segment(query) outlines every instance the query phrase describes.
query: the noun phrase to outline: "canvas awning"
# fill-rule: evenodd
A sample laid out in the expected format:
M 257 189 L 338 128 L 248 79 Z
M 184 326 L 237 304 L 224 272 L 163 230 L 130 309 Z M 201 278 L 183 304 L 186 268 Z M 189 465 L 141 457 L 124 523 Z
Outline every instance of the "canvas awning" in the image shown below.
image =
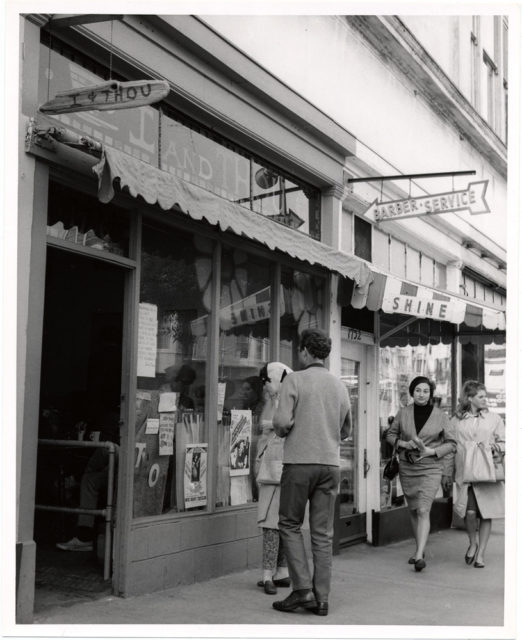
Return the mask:
M 269 249 L 281 251 L 296 259 L 326 268 L 354 281 L 356 290 L 364 292 L 370 281 L 370 270 L 366 262 L 356 257 L 337 251 L 318 241 L 231 201 L 225 199 L 199 186 L 181 179 L 118 150 L 108 147 L 103 150 L 101 161 L 92 168 L 98 177 L 98 198 L 106 204 L 115 196 L 114 186 L 116 182 L 122 190 L 126 190 L 134 197 L 140 196 L 150 205 L 158 204 L 165 212 L 175 208 L 196 220 L 205 220 L 210 224 L 266 245 Z
M 483 329 L 493 331 L 505 331 L 506 323 L 504 310 L 481 304 L 474 300 L 470 301 L 454 294 L 413 283 L 372 269 L 371 281 L 365 291 L 361 289 L 354 289 L 351 299 L 352 306 L 356 308 L 366 307 L 374 311 L 381 310 L 389 314 L 399 314 L 427 319 L 437 323 L 446 322 L 471 328 L 483 333 Z

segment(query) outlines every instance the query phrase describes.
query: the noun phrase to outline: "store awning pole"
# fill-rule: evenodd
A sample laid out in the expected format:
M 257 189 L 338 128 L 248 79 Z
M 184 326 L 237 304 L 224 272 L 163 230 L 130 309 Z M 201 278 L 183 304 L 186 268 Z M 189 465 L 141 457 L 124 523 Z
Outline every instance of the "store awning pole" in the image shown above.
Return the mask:
M 416 317 L 413 317 L 398 325 L 384 334 L 380 336 L 379 341 L 380 342 L 393 335 L 401 330 L 406 327 L 415 322 L 420 318 Z

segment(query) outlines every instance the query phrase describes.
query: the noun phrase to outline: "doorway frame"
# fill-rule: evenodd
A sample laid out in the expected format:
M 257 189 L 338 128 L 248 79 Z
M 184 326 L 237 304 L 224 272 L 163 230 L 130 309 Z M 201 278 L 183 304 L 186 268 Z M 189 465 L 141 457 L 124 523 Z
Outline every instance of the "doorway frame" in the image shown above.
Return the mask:
M 347 327 L 341 327 L 341 359 L 348 358 L 361 362 L 360 382 L 361 396 L 359 404 L 360 419 L 366 421 L 366 428 L 358 433 L 356 458 L 357 488 L 356 502 L 359 506 L 358 513 L 341 517 L 340 508 L 340 497 L 337 498 L 334 526 L 334 553 L 338 553 L 340 548 L 363 541 L 372 542 L 371 516 L 378 493 L 375 488 L 379 481 L 379 446 L 377 392 L 377 349 L 373 334 Z M 366 478 L 364 470 L 366 464 Z
M 97 196 L 92 182 L 84 179 L 79 175 L 61 171 L 57 172 L 45 162 L 36 160 L 40 196 L 37 207 L 35 197 L 32 233 L 32 254 L 38 262 L 38 269 L 31 260 L 31 279 L 28 302 L 28 317 L 34 319 L 33 327 L 28 326 L 28 343 L 35 347 L 27 354 L 27 371 L 31 370 L 31 388 L 25 381 L 25 388 L 38 389 L 35 393 L 24 393 L 24 405 L 30 408 L 29 414 L 25 412 L 24 433 L 32 433 L 30 452 L 34 459 L 34 465 L 24 465 L 24 480 L 31 495 L 29 500 L 20 505 L 28 521 L 32 546 L 32 562 L 28 567 L 29 573 L 17 591 L 17 619 L 32 617 L 34 605 L 36 566 L 36 544 L 34 540 L 34 526 L 36 479 L 36 462 L 38 450 L 38 440 L 44 310 L 45 306 L 45 286 L 48 247 L 109 264 L 122 270 L 123 279 L 121 384 L 120 393 L 120 450 L 117 476 L 118 496 L 115 508 L 115 525 L 111 554 L 112 561 L 111 590 L 114 595 L 120 595 L 124 592 L 132 514 L 132 484 L 128 479 L 132 476 L 134 437 L 131 427 L 134 423 L 134 406 L 132 400 L 135 396 L 136 379 L 132 374 L 136 367 L 137 351 L 137 324 L 136 303 L 139 284 L 139 256 L 141 221 L 141 213 L 123 199 L 114 201 L 129 215 L 129 258 L 77 245 L 47 236 L 48 198 L 50 181 L 54 181 L 92 196 Z M 30 598 L 22 613 L 21 609 L 24 596 Z M 27 419 L 28 414 L 31 418 L 30 424 Z

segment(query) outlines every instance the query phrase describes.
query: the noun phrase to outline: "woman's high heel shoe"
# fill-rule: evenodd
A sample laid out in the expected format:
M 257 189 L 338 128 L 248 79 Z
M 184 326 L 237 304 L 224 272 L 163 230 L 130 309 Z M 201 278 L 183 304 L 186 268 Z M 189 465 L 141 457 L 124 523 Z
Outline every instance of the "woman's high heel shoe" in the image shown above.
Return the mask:
M 408 559 L 408 564 L 415 564 L 416 560 L 416 559 L 415 555 Z M 423 552 L 423 558 L 425 558 L 425 554 Z
M 426 563 L 424 559 L 419 559 L 415 561 L 415 571 L 419 572 L 423 570 L 426 566 Z
M 469 565 L 473 564 L 478 551 L 478 544 L 473 555 L 472 556 L 468 555 L 468 553 L 471 547 L 471 545 L 470 545 L 467 550 L 465 556 L 465 561 L 467 565 Z

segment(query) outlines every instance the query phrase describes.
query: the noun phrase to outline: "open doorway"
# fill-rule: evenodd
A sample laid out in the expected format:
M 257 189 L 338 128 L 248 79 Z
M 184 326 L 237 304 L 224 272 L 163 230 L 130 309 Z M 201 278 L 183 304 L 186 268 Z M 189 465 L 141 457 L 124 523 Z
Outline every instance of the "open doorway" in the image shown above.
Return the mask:
M 35 608 L 40 610 L 50 604 L 76 597 L 97 597 L 111 592 L 111 535 L 114 519 L 111 511 L 106 509 L 109 498 L 115 499 L 117 448 L 102 443 L 119 444 L 124 283 L 125 271 L 105 261 L 54 248 L 48 248 L 42 345 L 39 431 L 34 531 L 36 545 Z M 91 509 L 103 513 L 90 513 Z

